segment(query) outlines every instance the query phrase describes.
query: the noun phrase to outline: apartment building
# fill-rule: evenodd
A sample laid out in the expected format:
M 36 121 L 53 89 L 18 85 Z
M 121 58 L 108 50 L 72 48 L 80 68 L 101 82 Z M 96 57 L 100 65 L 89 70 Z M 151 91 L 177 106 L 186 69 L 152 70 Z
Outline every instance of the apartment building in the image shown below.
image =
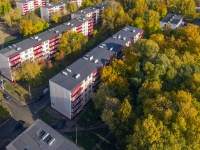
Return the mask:
M 26 13 L 30 11 L 34 11 L 37 7 L 41 6 L 45 6 L 49 4 L 49 0 L 20 0 L 22 1 L 17 1 L 16 4 L 18 9 L 19 7 L 22 11 L 22 15 L 26 15 Z
M 29 38 L 22 41 L 6 48 L 2 49 L 0 52 L 0 61 L 1 59 L 0 67 L 0 71 L 1 71 L 3 76 L 4 76 L 12 81 L 14 81 L 14 79 L 12 75 L 12 70 L 16 68 L 22 62 L 28 60 L 47 59 L 45 60 L 52 58 L 57 51 L 57 49 L 62 33 L 69 30 L 80 33 L 87 37 L 92 35 L 93 31 L 93 21 L 91 18 L 85 17 L 78 17 L 80 18 L 73 19 L 70 21 L 62 24 L 56 27 L 50 29 L 46 31 Z
M 59 11 L 65 12 L 66 11 L 65 6 L 65 2 L 61 1 L 63 2 L 58 2 L 51 4 L 49 4 L 45 6 L 40 7 L 41 19 L 42 17 L 45 21 L 49 22 L 50 21 L 50 17 L 51 13 Z
M 89 17 L 93 18 L 93 21 L 94 25 L 102 21 L 102 15 L 104 8 L 107 3 L 107 1 L 105 1 L 103 2 L 98 4 L 84 9 L 82 10 L 80 10 L 76 12 L 71 14 L 71 17 L 72 19 L 75 18 L 82 16 Z
M 69 139 L 63 136 L 47 124 L 42 121 L 43 120 L 37 119 L 36 121 L 25 130 L 10 143 L 6 146 L 6 150 L 83 150 L 83 148 L 74 143 Z
M 160 22 L 161 28 L 165 27 L 168 23 L 169 24 L 173 30 L 178 28 L 184 25 L 183 18 L 183 16 L 182 15 L 172 14 L 170 14 L 170 13 L 166 15 Z
M 100 77 L 99 70 L 106 65 L 107 65 L 112 58 L 121 58 L 123 54 L 122 53 L 123 49 L 127 46 L 141 38 L 144 30 L 129 26 L 124 28 L 105 41 L 72 64 L 63 70 L 51 79 L 49 81 L 50 91 L 51 107 L 70 119 L 72 119 L 81 111 L 83 106 L 88 102 L 91 97 L 91 93 L 96 89 L 100 81 Z

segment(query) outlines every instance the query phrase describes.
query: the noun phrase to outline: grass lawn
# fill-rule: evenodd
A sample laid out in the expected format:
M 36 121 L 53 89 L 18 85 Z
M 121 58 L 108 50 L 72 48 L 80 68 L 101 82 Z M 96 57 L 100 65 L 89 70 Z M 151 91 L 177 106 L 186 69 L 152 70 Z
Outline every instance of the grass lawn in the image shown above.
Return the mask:
M 57 119 L 51 115 L 50 114 L 46 112 L 46 108 L 49 107 L 50 107 L 50 103 L 48 104 L 43 108 L 39 111 L 37 112 L 37 116 L 42 120 L 48 124 L 50 125 Z
M 77 135 L 77 144 L 81 146 L 82 147 L 87 150 L 91 150 L 102 138 L 103 140 L 103 137 L 107 135 L 109 131 L 108 129 L 97 129 L 95 130 L 90 131 L 78 132 Z M 65 137 L 66 136 L 75 142 L 76 140 L 76 133 L 65 133 Z
M 17 98 L 19 100 L 23 102 L 29 102 L 30 100 L 30 96 L 28 91 L 18 84 L 17 83 L 13 84 L 9 82 L 5 84 L 4 87 L 4 88 Z
M 77 122 L 78 125 L 82 127 L 87 126 L 98 124 L 100 124 L 104 122 L 101 120 L 100 113 L 95 110 L 93 102 L 92 103 L 87 110 L 80 118 Z
M 6 38 L 5 40 L 4 47 L 6 47 L 15 43 L 19 42 L 23 40 L 23 36 L 21 34 L 17 33 L 18 34 L 15 34 Z

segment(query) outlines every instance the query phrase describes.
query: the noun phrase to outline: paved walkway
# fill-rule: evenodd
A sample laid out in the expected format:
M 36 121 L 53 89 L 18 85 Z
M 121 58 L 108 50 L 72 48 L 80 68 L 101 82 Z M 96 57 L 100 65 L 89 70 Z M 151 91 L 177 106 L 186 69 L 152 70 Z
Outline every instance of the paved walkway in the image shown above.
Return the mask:
M 93 125 L 86 127 L 81 127 L 77 126 L 77 131 L 89 131 L 101 128 L 108 128 L 108 125 L 104 124 L 99 124 L 101 125 Z M 61 129 L 62 134 L 63 133 L 68 132 L 76 132 L 76 126 L 70 129 L 68 128 Z

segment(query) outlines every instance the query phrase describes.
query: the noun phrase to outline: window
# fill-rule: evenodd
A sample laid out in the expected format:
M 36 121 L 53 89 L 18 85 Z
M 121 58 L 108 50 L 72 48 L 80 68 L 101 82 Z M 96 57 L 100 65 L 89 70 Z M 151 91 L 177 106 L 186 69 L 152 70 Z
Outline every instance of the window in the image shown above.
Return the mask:
M 87 97 L 87 93 L 86 92 L 85 97 Z
M 86 87 L 85 92 L 87 92 L 87 88 Z

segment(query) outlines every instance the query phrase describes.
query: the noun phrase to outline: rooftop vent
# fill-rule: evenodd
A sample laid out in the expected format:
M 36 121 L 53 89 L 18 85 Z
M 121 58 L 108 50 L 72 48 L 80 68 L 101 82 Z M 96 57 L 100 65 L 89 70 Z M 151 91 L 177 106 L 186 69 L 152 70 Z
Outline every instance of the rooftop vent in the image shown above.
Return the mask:
M 105 48 L 101 45 L 99 47 L 101 48 Z
M 66 69 L 66 71 L 69 71 L 67 72 L 71 73 L 71 70 L 70 69 Z
M 90 58 L 90 62 L 93 58 L 93 57 L 92 55 Z
M 106 46 L 106 44 L 102 44 L 102 46 Z
M 74 24 L 71 24 L 72 27 Z
M 130 29 L 129 28 L 126 27 L 122 30 L 126 31 Z
M 55 33 L 58 33 L 60 31 L 56 30 Z
M 30 37 L 30 39 L 34 39 L 34 37 Z
M 12 49 L 12 46 L 8 46 L 8 48 Z
M 16 49 L 18 51 L 22 49 L 19 47 Z
M 124 42 L 126 39 L 126 37 L 123 37 Z
M 112 51 L 113 49 L 113 47 L 112 47 L 108 50 Z
M 66 76 L 67 76 L 67 72 L 66 71 L 62 71 L 62 74 Z
M 15 43 L 14 45 L 13 43 L 13 47 L 16 47 Z
M 98 63 L 98 59 L 97 59 L 93 61 L 95 62 L 94 63 L 98 64 L 96 63 Z
M 115 35 L 113 35 L 113 38 L 116 39 L 118 37 Z
M 46 133 L 42 136 L 42 140 L 44 140 L 49 134 L 50 133 Z
M 63 23 L 63 25 L 67 25 L 67 23 Z
M 77 80 L 80 76 L 80 74 L 76 74 L 75 77 Z
M 68 22 L 67 25 L 70 25 L 70 22 Z
M 39 37 L 37 41 L 41 41 L 41 37 L 40 39 Z
M 81 19 L 84 21 L 85 19 L 86 18 Z
M 90 55 L 84 55 L 83 58 L 84 60 L 88 60 L 89 56 Z
M 133 34 L 135 31 L 136 30 L 132 30 Z
M 35 36 L 35 39 L 38 39 L 38 36 Z
M 118 35 L 118 39 L 122 38 L 121 37 L 121 35 Z
M 56 29 L 52 28 L 53 31 Z
M 46 132 L 45 131 L 40 129 L 40 130 L 37 131 L 37 137 L 41 139 L 42 139 L 42 135 L 43 137 Z
M 49 134 L 44 140 L 44 142 L 47 142 L 48 143 L 52 138 L 53 137 Z
M 79 11 L 82 13 L 83 11 L 84 10 Z
M 48 145 L 51 145 L 55 142 L 55 138 L 52 138 L 48 143 Z
M 49 29 L 47 29 L 51 32 L 53 30 Z

